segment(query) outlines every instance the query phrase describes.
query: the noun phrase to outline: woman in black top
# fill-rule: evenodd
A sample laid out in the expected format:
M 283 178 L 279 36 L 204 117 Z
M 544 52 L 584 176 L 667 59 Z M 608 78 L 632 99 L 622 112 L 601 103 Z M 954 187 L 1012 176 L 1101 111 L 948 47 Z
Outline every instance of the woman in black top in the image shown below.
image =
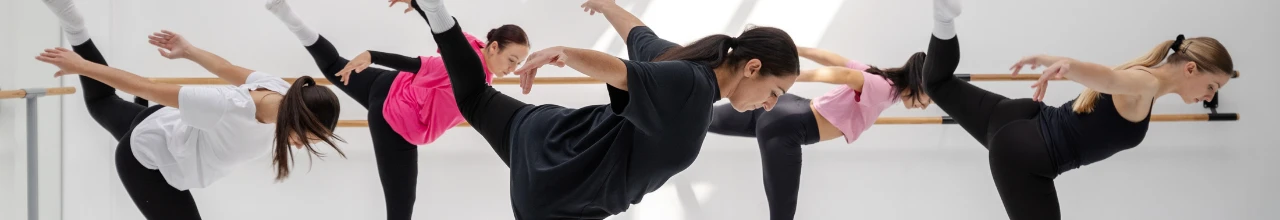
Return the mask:
M 1143 140 L 1149 124 L 1151 107 L 1156 97 L 1176 92 L 1187 103 L 1209 100 L 1230 79 L 1238 75 L 1225 48 L 1213 38 L 1202 37 L 1164 41 L 1143 56 L 1115 68 L 1068 58 L 1042 55 L 1025 57 L 1012 68 L 1015 75 L 1024 66 L 1048 66 L 1041 78 L 1034 86 L 1037 90 L 1033 98 L 1012 99 L 981 89 L 955 77 L 954 72 L 959 61 L 959 47 L 952 22 L 960 10 L 957 0 L 935 0 L 935 31 L 929 46 L 925 67 L 926 91 L 940 107 L 989 150 L 990 165 L 997 189 L 1010 219 L 1061 219 L 1060 212 L 1053 179 L 1063 172 L 1104 159 L 1120 151 L 1135 147 Z M 1048 79 L 1070 79 L 1089 88 L 1076 99 L 1059 107 L 1047 106 L 1041 102 Z
M 688 167 L 698 154 L 709 125 L 713 102 L 726 97 L 741 110 L 768 107 L 794 83 L 799 71 L 797 51 L 788 34 L 776 28 L 758 28 L 746 31 L 738 38 L 721 35 L 710 36 L 684 47 L 659 38 L 647 27 L 635 27 L 627 36 L 631 60 L 666 60 L 658 62 L 641 62 L 624 60 L 591 50 L 555 47 L 531 54 L 527 65 L 516 72 L 528 83 L 541 65 L 568 66 L 596 79 L 606 82 L 612 103 L 575 109 L 552 105 L 529 105 L 498 92 L 483 81 L 481 62 L 467 44 L 460 28 L 438 0 L 418 0 L 419 7 L 424 10 L 452 81 L 455 97 L 464 118 L 499 152 L 499 156 L 510 159 L 512 205 L 517 219 L 601 219 L 623 212 L 632 204 L 640 202 L 644 195 L 657 189 L 669 178 Z

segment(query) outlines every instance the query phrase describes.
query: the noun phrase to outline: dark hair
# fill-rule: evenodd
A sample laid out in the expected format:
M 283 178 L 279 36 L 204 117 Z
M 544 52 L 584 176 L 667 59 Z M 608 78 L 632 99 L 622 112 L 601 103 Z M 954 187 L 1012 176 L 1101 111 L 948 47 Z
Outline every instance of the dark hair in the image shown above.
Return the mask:
M 505 48 L 509 44 L 513 43 L 521 45 L 530 46 L 529 43 L 528 38 L 524 30 L 519 26 L 511 24 L 507 24 L 490 30 L 487 35 L 487 43 L 497 42 L 498 49 L 501 50 Z
M 303 76 L 295 80 L 280 102 L 276 124 L 275 143 L 273 155 L 273 164 L 277 169 L 276 181 L 280 181 L 286 178 L 290 172 L 290 166 L 287 162 L 292 160 L 292 149 L 290 145 L 290 137 L 297 137 L 312 156 L 324 157 L 322 153 L 317 152 L 311 145 L 310 136 L 314 136 L 334 148 L 345 159 L 345 154 L 337 146 L 333 140 L 343 141 L 340 137 L 336 136 L 333 132 L 337 124 L 340 111 L 340 106 L 337 96 L 329 88 L 322 86 L 317 86 L 314 79 L 309 76 Z
M 908 92 L 906 97 L 902 100 L 905 102 L 909 100 L 919 102 L 921 94 L 925 94 L 923 87 L 923 72 L 926 53 L 922 52 L 915 52 L 902 67 L 883 69 L 872 66 L 865 71 L 865 72 L 883 77 L 892 83 L 895 94 L 901 94 Z
M 759 59 L 762 64 L 760 73 L 767 76 L 784 76 L 799 75 L 799 61 L 798 52 L 794 42 L 786 32 L 780 29 L 769 27 L 752 27 L 743 32 L 740 36 L 736 38 L 720 34 L 705 37 L 688 45 L 672 48 L 657 57 L 654 61 L 683 60 L 699 63 L 714 69 L 723 64 L 734 65 L 739 65 L 751 59 Z

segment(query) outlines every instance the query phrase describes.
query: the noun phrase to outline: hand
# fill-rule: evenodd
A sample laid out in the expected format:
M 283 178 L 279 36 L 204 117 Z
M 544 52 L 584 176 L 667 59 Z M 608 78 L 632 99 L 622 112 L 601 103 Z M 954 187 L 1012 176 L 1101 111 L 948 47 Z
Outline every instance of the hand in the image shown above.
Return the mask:
M 1042 74 L 1036 83 L 1030 87 L 1037 89 L 1033 96 L 1033 100 L 1043 102 L 1043 100 L 1048 83 L 1049 80 L 1057 80 L 1064 79 L 1065 74 L 1070 70 L 1070 60 L 1062 60 L 1051 65 L 1042 72 Z
M 161 32 L 153 33 L 149 38 L 149 43 L 160 48 L 157 48 L 161 56 L 171 59 L 183 58 L 187 58 L 190 50 L 195 49 L 185 38 L 178 34 L 167 30 L 162 30 Z
M 616 6 L 615 0 L 588 0 L 580 6 L 584 11 L 589 13 L 589 15 L 593 15 L 597 13 L 601 13 L 607 7 Z
M 414 9 L 412 6 L 412 0 L 388 0 L 389 4 L 389 7 L 394 7 L 396 3 L 404 3 L 408 5 L 410 5 L 410 7 L 407 7 L 403 12 L 403 13 L 407 13 L 414 10 Z
M 536 75 L 539 68 L 545 65 L 554 65 L 558 67 L 564 67 L 565 65 L 564 61 L 560 59 L 563 55 L 563 48 L 559 47 L 553 47 L 530 54 L 524 66 L 514 72 L 521 77 L 521 87 L 523 90 L 523 94 L 527 94 L 531 91 L 531 87 L 533 84 L 535 74 Z
M 65 48 L 58 47 L 58 48 L 47 49 L 36 58 L 37 60 L 57 66 L 60 70 L 55 73 L 54 77 L 60 77 L 64 75 L 75 74 L 81 71 L 88 61 L 84 59 L 76 53 Z
M 1012 76 L 1016 77 L 1020 72 L 1024 66 L 1030 66 L 1030 69 L 1033 70 L 1041 66 L 1041 56 L 1037 55 L 1028 56 L 1021 59 L 1014 65 L 1009 69 L 1012 70 Z
M 354 58 L 347 63 L 344 68 L 334 75 L 341 77 L 341 82 L 342 80 L 344 86 L 349 84 L 349 78 L 351 74 L 362 72 L 371 65 L 371 56 L 369 52 L 365 51 Z

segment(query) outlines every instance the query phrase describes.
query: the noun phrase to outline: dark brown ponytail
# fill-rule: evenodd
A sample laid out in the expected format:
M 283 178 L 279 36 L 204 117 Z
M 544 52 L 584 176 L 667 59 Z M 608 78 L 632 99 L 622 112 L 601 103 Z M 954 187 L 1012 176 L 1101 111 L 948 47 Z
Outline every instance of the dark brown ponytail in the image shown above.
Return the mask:
M 734 65 L 739 65 L 751 59 L 759 59 L 762 64 L 760 73 L 767 76 L 782 76 L 799 75 L 799 62 L 798 51 L 788 33 L 780 29 L 769 27 L 751 27 L 736 38 L 720 34 L 705 37 L 686 46 L 672 48 L 658 57 L 653 61 L 683 60 L 699 63 L 714 69 L 723 64 Z
M 905 91 L 907 95 L 903 100 L 905 102 L 909 101 L 920 102 L 920 96 L 924 94 L 923 85 L 923 69 L 926 56 L 925 52 L 915 52 L 902 67 L 884 69 L 880 69 L 874 66 L 869 67 L 865 72 L 883 77 L 893 84 L 893 88 L 896 94 L 904 94 Z
M 296 138 L 307 150 L 310 156 L 324 157 L 312 147 L 310 138 L 316 138 L 334 148 L 345 159 L 345 154 L 336 146 L 335 141 L 344 141 L 333 133 L 337 124 L 340 111 L 340 105 L 336 96 L 329 88 L 322 86 L 317 86 L 314 79 L 309 76 L 302 76 L 295 80 L 280 102 L 276 123 L 275 144 L 273 152 L 273 164 L 277 170 L 276 180 L 281 181 L 289 175 L 292 157 L 291 138 Z

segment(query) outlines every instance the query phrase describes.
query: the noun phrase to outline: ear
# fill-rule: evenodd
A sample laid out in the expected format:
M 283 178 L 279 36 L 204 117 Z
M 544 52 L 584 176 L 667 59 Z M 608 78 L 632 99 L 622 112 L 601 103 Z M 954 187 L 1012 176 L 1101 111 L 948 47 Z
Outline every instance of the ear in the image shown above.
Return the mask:
M 1195 62 L 1189 61 L 1185 63 L 1183 68 L 1184 68 L 1188 75 L 1194 75 L 1196 74 L 1195 71 L 1197 69 L 1197 65 Z
M 744 66 L 745 74 L 744 72 L 744 77 L 754 77 L 758 74 L 761 69 L 762 65 L 761 61 L 758 59 L 753 59 L 755 58 L 752 59 L 747 61 Z

